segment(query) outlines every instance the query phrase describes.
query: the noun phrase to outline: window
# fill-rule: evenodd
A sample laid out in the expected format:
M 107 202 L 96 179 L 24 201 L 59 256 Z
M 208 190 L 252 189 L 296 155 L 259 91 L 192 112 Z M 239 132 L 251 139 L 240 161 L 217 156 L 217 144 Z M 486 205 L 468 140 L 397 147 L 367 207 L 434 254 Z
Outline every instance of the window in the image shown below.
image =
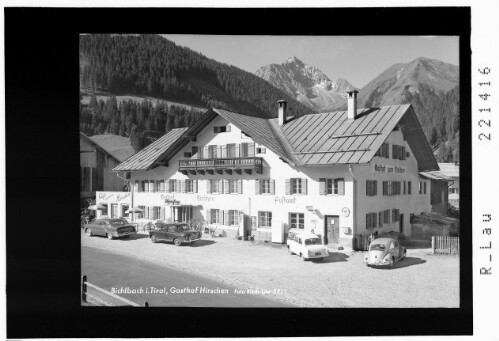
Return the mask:
M 377 226 L 377 213 L 367 213 L 366 216 L 366 229 L 376 228 Z
M 145 206 L 143 206 L 139 205 L 138 207 L 143 211 L 139 213 L 138 214 L 138 218 L 144 218 L 146 217 L 146 213 L 147 211 Z
M 419 194 L 422 194 L 423 192 L 423 188 L 421 180 L 418 184 L 418 190 Z
M 141 182 L 140 191 L 143 192 L 148 192 L 148 180 L 142 180 Z
M 184 158 L 191 158 L 192 154 L 191 152 L 184 152 L 183 154 Z
M 366 180 L 366 195 L 369 196 L 376 196 L 377 194 L 377 181 L 375 180 Z
M 392 148 L 392 155 L 393 159 L 405 160 L 406 156 L 405 146 L 393 145 Z
M 191 158 L 196 159 L 196 158 L 200 158 L 198 154 L 199 150 L 200 149 L 196 146 L 192 146 L 191 153 Z
M 344 195 L 342 194 L 344 194 L 344 179 L 337 178 L 339 179 L 327 179 L 326 186 L 326 194 Z
M 111 204 L 111 218 L 117 218 L 119 216 L 118 213 L 118 204 Z
M 165 184 L 164 180 L 158 180 L 156 184 L 157 191 L 162 192 L 166 191 L 165 190 Z
M 241 143 L 240 146 L 240 157 L 249 157 L 254 156 L 255 152 L 255 144 L 253 143 Z
M 399 181 L 383 181 L 383 195 L 400 195 L 401 193 L 401 182 Z
M 185 192 L 190 193 L 197 193 L 197 180 L 193 180 L 189 179 L 187 180 L 185 180 Z
M 289 227 L 291 228 L 304 229 L 304 214 L 302 213 L 290 213 L 290 220 Z
M 266 148 L 262 147 L 258 147 L 257 149 L 256 147 L 256 153 L 259 154 L 265 154 L 266 152 Z
M 207 185 L 207 193 L 218 194 L 224 193 L 223 192 L 223 181 L 220 179 L 211 179 L 213 180 L 208 180 Z
M 234 158 L 239 156 L 236 153 L 236 144 L 228 144 L 226 145 L 227 153 L 227 157 L 230 158 Z
M 215 224 L 222 224 L 222 221 L 221 210 L 217 209 L 211 209 L 211 216 L 210 223 Z
M 287 195 L 298 194 L 307 194 L 307 179 L 295 178 L 291 178 L 293 179 L 287 179 L 286 182 L 286 193 Z
M 382 211 L 378 213 L 378 225 L 380 228 L 383 227 L 383 211 Z
M 148 219 L 160 219 L 161 207 L 157 206 L 154 206 L 153 209 L 153 216 Z
M 212 145 L 208 146 L 208 153 L 207 158 L 217 158 L 217 145 Z
M 375 155 L 376 156 L 387 158 L 389 158 L 389 144 L 387 143 L 383 143 L 381 147 L 378 150 Z
M 231 131 L 230 126 L 231 125 L 226 125 L 228 126 L 215 126 L 214 129 L 214 133 L 230 132 Z
M 423 182 L 423 194 L 426 194 L 427 192 L 427 182 Z
M 396 222 L 399 221 L 399 215 L 400 217 L 399 209 L 392 209 L 392 222 Z
M 406 192 L 406 181 L 403 181 L 403 193 L 405 196 Z
M 170 179 L 168 182 L 168 192 L 181 192 L 181 180 L 176 180 Z
M 275 194 L 275 180 L 269 179 L 258 179 L 260 180 L 255 180 L 255 194 Z
M 125 212 L 128 210 L 129 210 L 129 205 L 127 204 L 122 204 L 121 207 L 121 217 L 129 217 L 130 215 L 131 214 Z
M 269 228 L 271 227 L 272 217 L 272 212 L 264 211 L 259 211 L 258 214 L 258 226 L 261 227 Z
M 242 180 L 240 179 L 231 179 L 229 180 L 224 180 L 224 193 L 229 194 L 242 194 Z
M 228 210 L 230 211 L 225 211 L 225 221 L 224 219 L 225 225 L 231 226 L 240 224 L 239 223 L 239 211 L 235 210 Z
M 104 203 L 102 203 L 100 204 L 104 207 L 103 208 L 101 211 L 101 216 L 107 216 L 108 214 L 108 204 Z

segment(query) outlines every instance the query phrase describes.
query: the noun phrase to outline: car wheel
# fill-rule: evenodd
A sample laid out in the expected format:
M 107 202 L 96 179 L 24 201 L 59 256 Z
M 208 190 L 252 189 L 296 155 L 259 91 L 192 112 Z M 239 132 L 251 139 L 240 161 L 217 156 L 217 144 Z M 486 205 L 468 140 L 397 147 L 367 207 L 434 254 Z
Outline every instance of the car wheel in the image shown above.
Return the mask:
M 92 231 L 91 233 L 91 229 L 87 228 L 85 231 L 85 234 L 89 237 L 93 236 Z
M 390 259 L 389 266 L 389 267 L 391 270 L 394 266 L 395 261 L 393 257 Z
M 180 246 L 181 244 L 181 243 L 180 239 L 174 239 L 173 243 L 174 243 L 175 246 Z
M 306 261 L 306 259 L 302 253 L 300 253 L 300 256 L 303 261 Z
M 291 255 L 293 255 L 293 253 L 288 245 L 288 253 Z
M 150 238 L 153 243 L 157 243 L 157 239 L 155 235 L 152 235 Z
M 402 259 L 406 258 L 407 250 L 404 250 L 404 252 L 402 258 Z
M 112 234 L 109 234 L 108 232 L 107 237 L 109 240 L 112 240 L 113 238 Z

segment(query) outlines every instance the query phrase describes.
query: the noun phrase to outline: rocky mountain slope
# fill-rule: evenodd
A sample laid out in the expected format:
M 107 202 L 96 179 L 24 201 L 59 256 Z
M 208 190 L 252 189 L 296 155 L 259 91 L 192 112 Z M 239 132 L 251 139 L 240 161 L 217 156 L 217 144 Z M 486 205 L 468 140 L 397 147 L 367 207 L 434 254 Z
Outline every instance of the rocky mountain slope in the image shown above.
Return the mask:
M 345 97 L 345 91 L 350 88 L 354 88 L 347 80 L 339 78 L 332 82 L 320 69 L 313 66 L 308 65 L 295 57 L 291 57 L 281 64 L 273 64 L 261 67 L 254 73 L 277 88 L 285 92 L 300 102 L 315 110 L 320 110 L 334 106 L 341 102 Z

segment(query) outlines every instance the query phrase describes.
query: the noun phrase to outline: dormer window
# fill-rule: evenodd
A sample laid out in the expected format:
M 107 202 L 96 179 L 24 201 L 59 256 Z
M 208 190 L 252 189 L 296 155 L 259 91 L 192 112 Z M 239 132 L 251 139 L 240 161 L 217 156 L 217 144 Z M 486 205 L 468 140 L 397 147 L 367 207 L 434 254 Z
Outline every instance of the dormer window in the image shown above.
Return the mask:
M 214 129 L 214 133 L 219 133 L 228 132 L 232 131 L 230 129 L 230 125 L 226 125 L 228 126 L 215 126 Z

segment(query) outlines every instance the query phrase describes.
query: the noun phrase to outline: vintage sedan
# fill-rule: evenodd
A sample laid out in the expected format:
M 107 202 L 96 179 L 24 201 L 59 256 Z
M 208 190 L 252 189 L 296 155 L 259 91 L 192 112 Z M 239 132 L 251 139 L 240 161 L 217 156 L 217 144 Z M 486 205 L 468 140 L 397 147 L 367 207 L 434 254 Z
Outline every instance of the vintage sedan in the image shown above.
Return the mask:
M 111 239 L 116 238 L 126 238 L 131 235 L 136 234 L 135 226 L 131 224 L 127 223 L 126 219 L 116 218 L 102 218 L 93 220 L 88 224 L 84 224 L 84 232 L 89 236 L 99 235 L 97 236 L 104 236 L 111 240 Z
M 196 241 L 201 239 L 201 232 L 191 229 L 187 224 L 183 223 L 167 223 L 162 225 L 158 228 L 154 230 L 149 231 L 149 235 L 152 242 L 155 243 L 162 241 L 173 242 L 175 246 L 179 246 L 184 243 L 192 245 Z
M 328 250 L 326 246 L 322 244 L 320 237 L 312 233 L 303 232 L 301 233 L 292 234 L 292 238 L 288 238 L 287 244 L 289 253 L 298 255 L 304 260 L 314 259 L 321 260 L 329 256 Z
M 369 248 L 364 258 L 364 262 L 369 266 L 374 266 L 387 267 L 392 268 L 396 261 L 403 259 L 406 255 L 406 250 L 404 246 L 402 246 L 398 240 L 394 238 L 379 238 L 374 240 L 370 243 Z

